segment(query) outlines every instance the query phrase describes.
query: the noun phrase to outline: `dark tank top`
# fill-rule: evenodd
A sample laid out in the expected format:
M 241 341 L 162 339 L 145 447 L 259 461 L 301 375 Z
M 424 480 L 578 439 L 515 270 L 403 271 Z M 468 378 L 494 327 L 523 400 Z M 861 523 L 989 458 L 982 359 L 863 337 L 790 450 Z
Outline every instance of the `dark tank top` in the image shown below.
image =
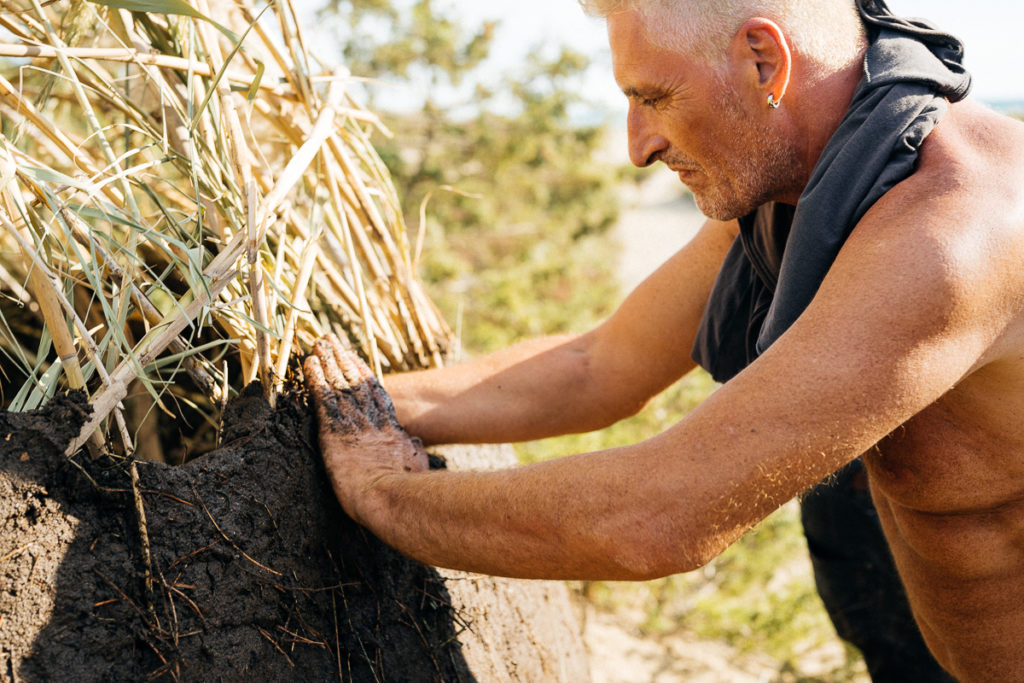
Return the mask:
M 776 290 L 784 251 L 795 211 L 795 206 L 772 202 L 739 219 L 740 233 L 724 260 L 715 289 L 716 293 L 704 313 L 692 355 L 718 382 L 725 382 L 757 357 L 756 343 Z

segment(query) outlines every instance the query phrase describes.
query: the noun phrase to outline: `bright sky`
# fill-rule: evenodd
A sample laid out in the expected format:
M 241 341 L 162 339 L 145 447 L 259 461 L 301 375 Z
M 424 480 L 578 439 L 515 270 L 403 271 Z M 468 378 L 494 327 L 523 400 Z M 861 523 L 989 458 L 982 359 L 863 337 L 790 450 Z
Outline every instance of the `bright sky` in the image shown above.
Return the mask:
M 1019 55 L 1021 41 L 1020 26 L 1024 24 L 1024 3 L 1019 0 L 974 0 L 968 3 L 961 0 L 887 0 L 891 10 L 900 15 L 928 18 L 944 30 L 958 35 L 966 44 L 966 64 L 974 76 L 974 97 L 987 101 L 1024 100 L 1024 62 Z M 501 62 L 513 65 L 527 49 L 541 41 L 548 43 L 567 43 L 591 56 L 595 64 L 587 84 L 601 100 L 617 106 L 624 103 L 613 82 L 603 22 L 586 18 L 574 0 L 517 0 L 513 2 L 488 2 L 484 0 L 436 0 L 435 7 L 451 6 L 471 21 L 478 22 L 488 18 L 501 20 L 494 52 Z

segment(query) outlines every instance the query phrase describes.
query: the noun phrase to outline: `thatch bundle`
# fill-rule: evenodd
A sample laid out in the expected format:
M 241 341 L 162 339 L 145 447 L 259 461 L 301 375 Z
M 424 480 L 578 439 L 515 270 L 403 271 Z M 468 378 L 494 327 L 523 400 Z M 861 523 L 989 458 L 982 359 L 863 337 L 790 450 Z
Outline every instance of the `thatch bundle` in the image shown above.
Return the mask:
M 373 114 L 359 107 L 345 89 L 353 79 L 337 70 L 326 75 L 307 49 L 290 0 L 277 0 L 261 12 L 247 0 L 215 3 L 204 0 L 105 0 L 98 2 L 0 0 L 0 56 L 14 58 L 0 77 L 0 341 L 3 400 L 12 411 L 34 408 L 63 388 L 87 390 L 95 413 L 72 450 L 88 440 L 132 451 L 140 424 L 125 417 L 122 402 L 129 393 L 147 393 L 161 411 L 188 404 L 210 420 L 231 394 L 257 378 L 271 402 L 287 376 L 290 360 L 315 338 L 332 329 L 361 349 L 376 371 L 437 365 L 451 338 L 447 328 L 416 281 L 413 251 L 388 173 L 369 142 L 371 128 L 382 128 Z

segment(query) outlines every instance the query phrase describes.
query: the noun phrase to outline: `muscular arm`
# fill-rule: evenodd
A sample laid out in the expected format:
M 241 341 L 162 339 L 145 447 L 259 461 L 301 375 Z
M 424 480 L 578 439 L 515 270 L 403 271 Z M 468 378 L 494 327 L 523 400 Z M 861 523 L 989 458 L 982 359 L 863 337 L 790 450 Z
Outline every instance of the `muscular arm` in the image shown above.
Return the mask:
M 366 449 L 325 455 L 336 491 L 349 513 L 389 543 L 424 562 L 518 577 L 641 579 L 687 570 L 705 563 L 771 510 L 855 457 L 940 396 L 968 373 L 985 363 L 1007 320 L 1006 282 L 1021 276 L 1008 272 L 984 272 L 982 249 L 957 244 L 941 227 L 964 217 L 943 215 L 932 225 L 921 225 L 921 210 L 894 191 L 886 209 L 876 207 L 851 237 L 811 306 L 786 334 L 758 360 L 672 429 L 638 445 L 562 459 L 506 472 L 413 474 L 397 470 Z
M 693 240 L 643 283 L 625 301 L 609 319 L 593 331 L 579 336 L 542 338 L 467 363 L 439 370 L 388 376 L 384 382 L 395 403 L 400 421 L 410 432 L 428 443 L 469 443 L 512 442 L 598 429 L 635 413 L 645 402 L 694 367 L 689 354 L 714 278 L 739 226 L 709 220 Z

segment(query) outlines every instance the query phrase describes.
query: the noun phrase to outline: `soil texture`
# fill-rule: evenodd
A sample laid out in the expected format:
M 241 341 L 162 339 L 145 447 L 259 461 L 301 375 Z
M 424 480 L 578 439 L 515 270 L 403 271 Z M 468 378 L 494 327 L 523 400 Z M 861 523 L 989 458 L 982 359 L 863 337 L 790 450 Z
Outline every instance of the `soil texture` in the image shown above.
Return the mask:
M 0 677 L 9 680 L 241 680 L 255 676 L 262 680 L 429 681 L 513 680 L 583 680 L 587 675 L 585 656 L 564 586 L 534 582 L 518 582 L 437 571 L 398 554 L 345 516 L 329 488 L 317 450 L 313 413 L 300 393 L 282 398 L 273 411 L 256 391 L 247 391 L 227 408 L 219 449 L 178 468 L 138 461 L 138 487 L 147 521 L 140 525 L 127 465 L 81 454 L 69 461 L 61 451 L 86 417 L 89 407 L 76 395 L 58 396 L 41 411 L 22 414 L 0 413 Z

